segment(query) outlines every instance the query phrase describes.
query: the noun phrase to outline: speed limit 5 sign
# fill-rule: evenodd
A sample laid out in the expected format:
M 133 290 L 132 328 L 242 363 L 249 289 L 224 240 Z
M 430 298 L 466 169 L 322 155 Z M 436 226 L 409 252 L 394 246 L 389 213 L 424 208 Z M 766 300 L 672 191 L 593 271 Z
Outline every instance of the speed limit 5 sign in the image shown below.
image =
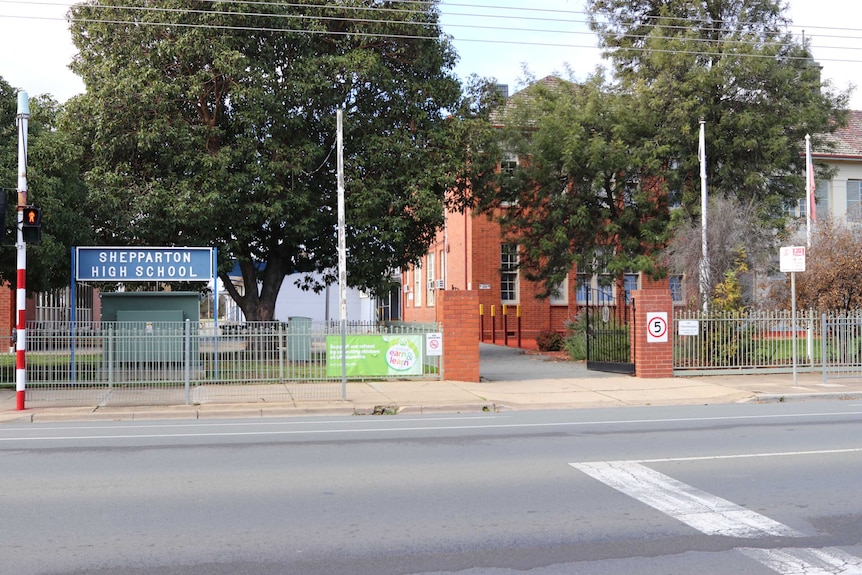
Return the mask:
M 668 341 L 668 316 L 667 312 L 647 312 L 647 343 L 659 343 Z

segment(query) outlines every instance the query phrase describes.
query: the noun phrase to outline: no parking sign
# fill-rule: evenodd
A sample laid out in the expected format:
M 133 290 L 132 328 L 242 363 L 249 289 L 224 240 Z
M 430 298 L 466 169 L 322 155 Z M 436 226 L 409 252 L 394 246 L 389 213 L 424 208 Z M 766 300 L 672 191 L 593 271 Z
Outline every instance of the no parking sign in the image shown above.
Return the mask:
M 668 314 L 665 312 L 647 312 L 647 343 L 653 343 L 668 342 Z

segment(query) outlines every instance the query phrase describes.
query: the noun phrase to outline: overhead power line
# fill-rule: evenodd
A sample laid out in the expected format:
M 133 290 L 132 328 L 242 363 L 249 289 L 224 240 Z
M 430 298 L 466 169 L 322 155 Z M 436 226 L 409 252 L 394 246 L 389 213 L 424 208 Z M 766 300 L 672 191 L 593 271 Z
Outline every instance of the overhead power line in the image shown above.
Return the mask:
M 593 44 L 575 44 L 565 41 L 533 41 L 515 37 L 515 33 L 570 36 L 596 36 L 592 31 L 548 29 L 481 24 L 429 22 L 407 19 L 388 19 L 353 16 L 329 16 L 305 14 L 275 14 L 267 12 L 244 12 L 228 10 L 213 10 L 166 8 L 150 6 L 129 6 L 118 3 L 91 8 L 125 10 L 139 13 L 190 14 L 254 17 L 278 22 L 287 19 L 312 20 L 336 20 L 356 24 L 389 24 L 424 26 L 433 25 L 440 29 L 467 29 L 475 31 L 497 31 L 514 33 L 506 38 L 474 38 L 452 35 L 453 40 L 461 42 L 533 46 L 537 47 L 599 49 Z M 140 19 L 92 18 L 72 18 L 76 22 L 87 22 L 122 25 L 166 26 L 284 33 L 350 35 L 365 37 L 386 37 L 398 39 L 438 40 L 436 35 L 376 32 L 314 30 L 301 27 L 264 26 L 242 26 L 212 23 L 185 23 Z M 498 6 L 464 3 L 444 3 L 437 6 L 505 10 L 510 14 L 476 14 L 456 13 L 445 15 L 451 17 L 514 19 L 526 21 L 584 24 L 586 20 L 562 20 L 558 18 L 547 18 L 545 14 L 586 15 L 584 11 Z M 316 10 L 337 8 L 329 4 L 315 3 L 311 4 L 257 0 L 238 0 L 232 4 L 251 6 L 268 6 L 282 8 L 300 8 L 304 10 Z M 386 12 L 410 15 L 425 15 L 423 10 L 404 8 L 343 6 L 336 6 L 354 13 Z M 656 53 L 677 53 L 691 55 L 716 56 L 728 53 L 705 49 L 649 49 Z M 722 46 L 779 46 L 783 43 L 749 40 L 725 40 Z M 25 2 L 21 0 L 0 0 L 0 4 L 25 4 L 29 7 L 44 6 L 69 6 L 60 2 Z M 810 49 L 860 51 L 862 46 L 833 46 L 811 45 Z M 819 62 L 860 62 L 858 58 L 818 57 Z M 16 18 L 58 20 L 47 16 L 0 15 L 0 18 Z M 417 0 L 396 0 L 396 4 L 429 5 L 433 2 Z M 811 26 L 805 29 L 824 29 L 834 31 L 854 31 L 849 28 Z M 702 38 L 685 38 L 686 41 L 708 45 L 712 41 Z M 663 26 L 667 29 L 690 29 L 692 25 L 680 26 L 668 23 Z M 644 36 L 623 34 L 618 37 L 633 40 L 644 40 Z M 758 54 L 733 53 L 739 57 L 772 57 Z M 657 40 L 684 40 L 673 36 L 652 36 Z M 835 35 L 827 38 L 855 40 L 855 36 Z M 731 31 L 723 28 L 704 28 L 705 31 Z M 638 50 L 642 48 L 613 48 L 609 50 Z M 664 18 L 669 21 L 680 19 Z M 218 0 L 204 0 L 213 3 Z

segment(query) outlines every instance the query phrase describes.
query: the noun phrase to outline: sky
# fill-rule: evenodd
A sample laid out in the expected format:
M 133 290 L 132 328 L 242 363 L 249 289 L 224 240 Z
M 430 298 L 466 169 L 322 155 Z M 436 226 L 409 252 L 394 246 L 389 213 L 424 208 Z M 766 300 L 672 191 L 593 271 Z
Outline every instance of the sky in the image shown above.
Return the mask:
M 443 0 L 441 4 L 442 24 L 446 33 L 452 36 L 460 58 L 455 72 L 464 79 L 472 74 L 494 78 L 500 83 L 509 85 L 512 94 L 525 80 L 524 67 L 535 77 L 571 71 L 576 79 L 586 78 L 602 61 L 595 37 L 588 29 L 582 0 Z M 0 75 L 14 87 L 25 90 L 32 96 L 48 93 L 61 102 L 84 90 L 82 81 L 67 68 L 75 52 L 64 17 L 71 2 L 64 0 L 0 0 Z M 822 77 L 843 91 L 855 83 L 862 58 L 862 3 L 857 0 L 789 0 L 789 15 L 794 24 L 793 33 L 812 38 L 814 58 L 823 66 Z M 862 92 L 856 89 L 850 103 L 852 109 L 862 110 Z

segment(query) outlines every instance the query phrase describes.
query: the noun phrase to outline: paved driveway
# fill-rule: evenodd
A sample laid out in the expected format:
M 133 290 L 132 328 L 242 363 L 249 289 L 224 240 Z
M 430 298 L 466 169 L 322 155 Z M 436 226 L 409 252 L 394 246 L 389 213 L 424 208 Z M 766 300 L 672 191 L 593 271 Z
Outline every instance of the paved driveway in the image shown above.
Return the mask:
M 480 376 L 483 381 L 514 381 L 548 379 L 564 379 L 594 377 L 619 377 L 619 374 L 614 374 L 587 370 L 585 362 L 561 361 L 548 356 L 527 354 L 522 349 L 484 343 L 480 343 Z

